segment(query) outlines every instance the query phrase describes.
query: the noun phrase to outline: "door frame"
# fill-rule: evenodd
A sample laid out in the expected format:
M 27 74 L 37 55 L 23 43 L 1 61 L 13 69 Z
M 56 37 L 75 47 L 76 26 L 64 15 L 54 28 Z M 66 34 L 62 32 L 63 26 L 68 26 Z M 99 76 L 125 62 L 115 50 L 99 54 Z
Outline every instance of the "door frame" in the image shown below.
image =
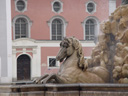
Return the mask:
M 25 55 L 27 55 L 30 59 L 30 81 L 32 78 L 32 56 L 31 55 L 26 53 L 21 53 L 23 54 L 19 54 L 16 59 L 16 81 L 21 81 L 23 80 L 18 80 L 17 75 L 17 60 L 20 56 Z

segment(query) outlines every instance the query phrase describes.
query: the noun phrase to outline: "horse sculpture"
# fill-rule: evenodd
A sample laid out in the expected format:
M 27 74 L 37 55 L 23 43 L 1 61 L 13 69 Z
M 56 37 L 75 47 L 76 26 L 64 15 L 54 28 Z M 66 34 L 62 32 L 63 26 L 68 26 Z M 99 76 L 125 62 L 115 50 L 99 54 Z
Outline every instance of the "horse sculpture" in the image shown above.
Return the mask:
M 77 39 L 73 37 L 68 37 L 70 38 L 64 38 L 64 39 L 60 44 L 60 46 L 61 48 L 56 57 L 57 60 L 61 62 L 63 61 L 57 74 L 47 74 L 35 80 L 35 83 L 61 83 L 65 84 L 74 83 L 104 83 L 108 82 L 109 78 L 109 73 L 105 66 L 100 66 L 91 68 L 87 68 L 87 64 L 85 62 L 84 55 L 82 49 L 82 47 L 80 43 Z

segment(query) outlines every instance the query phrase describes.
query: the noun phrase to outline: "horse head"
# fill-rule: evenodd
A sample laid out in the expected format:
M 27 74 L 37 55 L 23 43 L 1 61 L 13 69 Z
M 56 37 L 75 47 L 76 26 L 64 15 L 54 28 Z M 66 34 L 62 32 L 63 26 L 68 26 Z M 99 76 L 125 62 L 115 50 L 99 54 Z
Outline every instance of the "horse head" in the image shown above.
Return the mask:
M 64 40 L 60 43 L 60 48 L 61 48 L 58 53 L 56 57 L 57 60 L 61 62 L 66 58 L 70 57 L 74 52 L 75 51 L 77 51 L 77 54 L 76 54 L 78 58 L 78 67 L 82 68 L 83 70 L 85 61 L 84 59 L 84 55 L 82 49 L 82 47 L 79 41 L 80 40 L 75 39 L 77 38 L 72 37 L 66 38 L 65 36 Z

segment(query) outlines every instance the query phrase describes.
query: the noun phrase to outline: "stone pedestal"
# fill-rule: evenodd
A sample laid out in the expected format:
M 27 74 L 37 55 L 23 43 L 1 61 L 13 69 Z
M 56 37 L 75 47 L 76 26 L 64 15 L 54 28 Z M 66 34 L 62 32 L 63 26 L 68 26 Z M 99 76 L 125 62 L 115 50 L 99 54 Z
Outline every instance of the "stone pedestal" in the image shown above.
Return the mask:
M 128 84 L 31 84 L 29 85 L 0 85 L 0 96 L 128 96 Z
M 11 0 L 1 0 L 0 3 L 0 83 L 8 83 L 12 82 L 12 43 L 11 45 L 12 40 L 11 37 L 12 39 L 11 34 L 11 2 L 10 4 Z

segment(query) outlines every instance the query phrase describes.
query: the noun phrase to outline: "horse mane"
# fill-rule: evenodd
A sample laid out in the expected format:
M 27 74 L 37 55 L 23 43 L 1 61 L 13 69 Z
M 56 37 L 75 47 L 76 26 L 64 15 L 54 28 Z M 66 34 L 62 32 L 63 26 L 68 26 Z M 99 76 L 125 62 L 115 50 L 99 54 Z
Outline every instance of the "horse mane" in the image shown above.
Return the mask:
M 77 39 L 74 37 L 71 37 L 63 39 L 69 42 L 68 43 L 69 45 L 73 44 L 72 45 L 77 52 L 78 61 L 77 65 L 78 63 L 78 67 L 82 69 L 83 71 L 85 62 L 84 56 L 83 49 L 82 51 L 82 46 L 78 39 Z

